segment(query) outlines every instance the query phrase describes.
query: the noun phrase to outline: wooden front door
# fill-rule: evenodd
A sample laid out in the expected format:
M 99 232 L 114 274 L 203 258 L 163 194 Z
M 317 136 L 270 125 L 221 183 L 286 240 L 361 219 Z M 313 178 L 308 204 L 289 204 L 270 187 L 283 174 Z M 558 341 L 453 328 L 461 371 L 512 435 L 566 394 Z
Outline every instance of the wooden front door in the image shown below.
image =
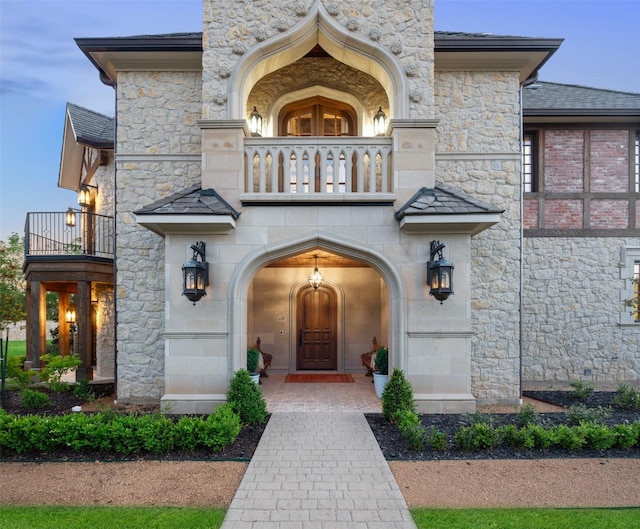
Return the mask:
M 335 291 L 327 287 L 320 287 L 315 290 L 310 287 L 299 291 L 297 302 L 297 370 L 337 370 L 336 336 L 337 326 L 337 307 Z

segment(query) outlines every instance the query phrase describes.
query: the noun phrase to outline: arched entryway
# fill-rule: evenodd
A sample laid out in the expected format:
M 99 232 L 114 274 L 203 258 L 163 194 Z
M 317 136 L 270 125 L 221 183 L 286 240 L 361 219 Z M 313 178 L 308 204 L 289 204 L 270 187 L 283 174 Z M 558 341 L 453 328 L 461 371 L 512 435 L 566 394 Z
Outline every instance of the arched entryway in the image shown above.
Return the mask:
M 231 330 L 228 353 L 230 374 L 244 365 L 246 346 L 260 336 L 266 350 L 274 355 L 273 368 L 292 371 L 299 369 L 295 349 L 298 343 L 298 329 L 297 300 L 303 284 L 313 268 L 312 254 L 318 252 L 355 262 L 360 266 L 355 273 L 353 268 L 323 267 L 322 260 L 317 264 L 321 270 L 330 271 L 328 283 L 336 292 L 336 359 L 335 370 L 359 372 L 362 368 L 360 354 L 370 349 L 371 340 L 376 332 L 390 348 L 392 365 L 400 367 L 406 363 L 406 315 L 404 285 L 397 270 L 384 256 L 370 251 L 353 242 L 328 234 L 318 233 L 271 245 L 251 253 L 237 266 L 230 283 L 229 296 L 229 319 Z M 297 258 L 304 258 L 304 263 L 296 267 L 288 265 Z

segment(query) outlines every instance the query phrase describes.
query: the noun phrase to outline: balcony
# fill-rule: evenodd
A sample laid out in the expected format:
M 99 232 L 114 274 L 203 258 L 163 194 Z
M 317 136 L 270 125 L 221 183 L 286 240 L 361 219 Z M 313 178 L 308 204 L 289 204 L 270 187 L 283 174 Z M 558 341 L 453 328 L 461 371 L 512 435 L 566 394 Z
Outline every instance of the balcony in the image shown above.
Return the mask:
M 390 201 L 394 199 L 393 193 L 391 163 L 392 139 L 388 137 L 288 137 L 284 138 L 245 138 L 245 192 L 241 198 L 243 202 L 298 202 L 373 202 Z
M 112 260 L 114 255 L 114 218 L 87 212 L 73 211 L 75 212 L 46 212 L 28 213 L 25 225 L 25 256 L 27 260 L 34 258 L 42 258 L 65 257 L 77 259 L 92 258 Z M 71 213 L 71 218 L 66 217 Z

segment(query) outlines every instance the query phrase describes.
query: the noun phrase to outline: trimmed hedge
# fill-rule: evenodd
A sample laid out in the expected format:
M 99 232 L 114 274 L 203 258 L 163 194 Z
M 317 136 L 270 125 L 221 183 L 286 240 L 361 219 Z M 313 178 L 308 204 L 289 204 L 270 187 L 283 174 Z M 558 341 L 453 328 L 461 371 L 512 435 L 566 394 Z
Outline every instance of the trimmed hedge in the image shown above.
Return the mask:
M 167 454 L 177 449 L 188 451 L 203 448 L 219 451 L 235 441 L 242 427 L 240 420 L 229 404 L 222 404 L 215 413 L 206 417 L 183 416 L 177 422 L 161 414 L 137 415 L 121 415 L 111 412 L 91 414 L 76 413 L 56 416 L 40 416 L 36 415 L 16 416 L 0 410 L 0 452 L 23 454 L 33 452 L 43 453 L 64 450 L 125 454 L 149 453 L 154 454 Z

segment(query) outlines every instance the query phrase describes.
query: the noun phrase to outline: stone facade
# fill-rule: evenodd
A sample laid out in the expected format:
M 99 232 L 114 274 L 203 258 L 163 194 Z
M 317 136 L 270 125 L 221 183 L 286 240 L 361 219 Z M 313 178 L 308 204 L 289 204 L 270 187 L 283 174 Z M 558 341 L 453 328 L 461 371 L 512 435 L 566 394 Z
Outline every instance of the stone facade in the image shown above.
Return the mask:
M 625 295 L 622 291 L 626 279 L 621 272 L 620 249 L 626 246 L 640 244 L 640 239 L 600 238 L 549 238 L 537 237 L 525 239 L 523 324 L 523 378 L 525 385 L 535 387 L 545 382 L 544 387 L 565 384 L 569 381 L 582 380 L 593 383 L 602 388 L 614 389 L 618 383 L 637 383 L 639 376 L 638 352 L 640 343 L 637 327 L 631 321 L 629 325 L 621 325 L 620 313 L 628 311 L 621 305 Z
M 403 368 L 412 384 L 419 412 L 474 411 L 476 403 L 518 403 L 522 378 L 534 382 L 569 380 L 586 376 L 595 381 L 627 380 L 636 376 L 637 339 L 616 308 L 629 289 L 620 273 L 632 267 L 639 240 L 627 236 L 573 237 L 561 230 L 631 230 L 639 208 L 631 201 L 617 178 L 630 163 L 619 146 L 625 135 L 612 127 L 589 131 L 567 126 L 545 130 L 543 193 L 523 196 L 521 185 L 521 71 L 439 68 L 434 50 L 433 1 L 324 2 L 319 0 L 218 2 L 206 0 L 203 9 L 202 71 L 181 71 L 175 64 L 166 71 L 120 71 L 117 77 L 117 140 L 113 194 L 116 198 L 118 399 L 123 400 L 159 400 L 177 413 L 206 413 L 224 400 L 230 377 L 246 364 L 246 348 L 260 336 L 264 350 L 274 355 L 271 369 L 286 372 L 298 370 L 296 352 L 298 295 L 306 288 L 314 251 L 334 259 L 319 266 L 336 300 L 337 371 L 361 372 L 360 354 L 369 350 L 373 336 L 389 347 L 391 367 Z M 266 190 L 244 169 L 252 155 L 245 146 L 276 150 L 291 138 L 277 138 L 277 119 L 283 106 L 315 95 L 347 103 L 358 117 L 358 135 L 371 136 L 370 121 L 380 105 L 391 118 L 384 146 L 389 150 L 391 190 L 376 190 L 379 196 L 276 192 Z M 405 225 L 396 215 L 422 188 L 433 189 L 439 182 L 503 213 L 486 225 L 464 224 L 459 218 Z M 228 213 L 218 225 L 205 216 L 182 223 L 190 211 L 170 211 L 159 224 L 145 223 L 143 208 L 198 184 L 203 194 L 213 188 L 226 203 Z M 444 241 L 455 270 L 454 294 L 442 305 L 429 296 L 425 272 L 431 240 Z M 210 284 L 196 305 L 182 296 L 181 267 L 190 258 L 193 241 L 205 242 Z M 250 138 L 246 120 L 254 105 L 264 114 L 267 138 Z M 601 294 L 601 284 L 616 283 L 615 296 Z M 308 165 L 320 153 L 309 146 Z M 271 172 L 284 171 L 291 158 Z M 335 264 L 347 258 L 349 266 Z
M 164 329 L 165 292 L 164 239 L 138 225 L 132 213 L 140 207 L 198 182 L 200 178 L 200 131 L 197 124 L 201 110 L 201 74 L 194 72 L 127 72 L 119 74 L 117 92 L 118 103 L 116 173 L 115 186 L 118 206 L 116 214 L 117 240 L 116 258 L 117 262 L 116 291 L 117 301 L 118 397 L 122 399 L 159 399 L 164 389 L 164 355 L 162 333 Z

